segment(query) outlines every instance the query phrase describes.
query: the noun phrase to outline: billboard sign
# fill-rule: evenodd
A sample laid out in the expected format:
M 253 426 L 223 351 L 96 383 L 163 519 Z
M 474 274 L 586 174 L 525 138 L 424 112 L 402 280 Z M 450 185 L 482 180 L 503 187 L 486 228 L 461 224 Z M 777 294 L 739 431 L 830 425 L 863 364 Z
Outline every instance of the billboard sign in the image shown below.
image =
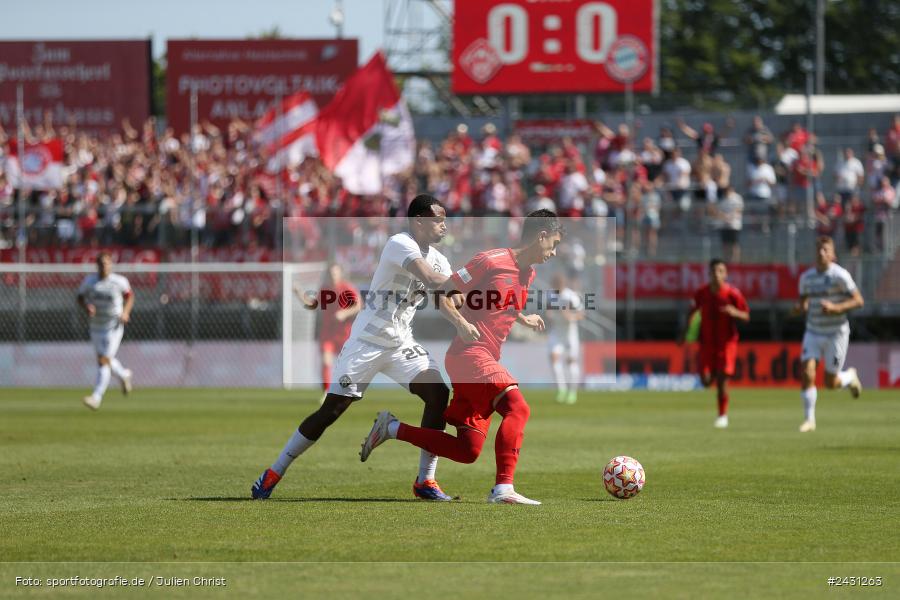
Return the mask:
M 43 123 L 48 113 L 56 126 L 73 123 L 81 130 L 96 133 L 106 133 L 120 129 L 122 120 L 127 119 L 137 128 L 150 114 L 151 78 L 151 47 L 149 39 L 125 41 L 0 41 L 0 124 L 8 131 L 15 131 L 18 86 L 22 84 L 25 119 L 32 124 Z
M 456 0 L 454 14 L 452 91 L 459 94 L 578 93 L 612 93 L 624 91 L 624 81 L 631 81 L 635 92 L 652 92 L 656 89 L 657 26 L 654 0 L 563 0 L 540 2 L 529 0 L 487 0 L 480 2 Z
M 190 126 L 192 89 L 197 91 L 197 121 L 209 121 L 220 128 L 236 117 L 250 123 L 257 120 L 273 107 L 277 99 L 303 91 L 310 92 L 320 109 L 327 104 L 358 65 L 358 44 L 356 39 L 322 40 L 275 39 L 271 40 L 169 40 L 167 48 L 167 112 L 170 125 L 179 133 L 186 131 Z

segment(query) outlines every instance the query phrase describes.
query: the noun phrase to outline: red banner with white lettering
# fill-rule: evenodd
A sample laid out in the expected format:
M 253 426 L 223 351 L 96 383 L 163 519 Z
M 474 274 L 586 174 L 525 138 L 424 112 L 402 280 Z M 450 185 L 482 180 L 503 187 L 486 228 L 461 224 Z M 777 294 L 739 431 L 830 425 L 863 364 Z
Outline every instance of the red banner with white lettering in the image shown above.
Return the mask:
M 672 375 L 693 374 L 698 372 L 697 361 L 698 346 L 694 344 L 679 345 L 674 342 L 639 342 L 617 341 L 614 347 L 614 356 L 609 350 L 609 345 L 601 342 L 585 342 L 582 347 L 584 359 L 585 376 L 601 374 L 640 375 Z M 752 387 L 799 387 L 801 368 L 801 347 L 799 343 L 763 342 L 739 342 L 734 377 L 729 381 L 732 385 Z
M 74 122 L 79 129 L 94 133 L 108 133 L 119 130 L 123 119 L 127 119 L 137 128 L 150 114 L 150 79 L 151 49 L 149 40 L 128 41 L 0 41 L 0 124 L 9 132 L 15 132 L 17 93 L 18 83 L 23 85 L 25 117 L 30 124 L 43 123 L 48 113 L 56 125 L 67 125 Z
M 661 263 L 639 262 L 634 265 L 634 288 L 633 297 L 637 299 L 664 299 L 689 298 L 700 287 L 708 282 L 708 265 L 704 263 Z M 798 298 L 798 279 L 806 266 L 790 267 L 786 265 L 772 264 L 730 264 L 728 268 L 728 281 L 740 290 L 748 300 L 792 300 Z M 628 287 L 631 270 L 628 264 L 618 263 L 616 267 L 616 298 L 621 299 L 628 297 Z
M 657 52 L 655 6 L 654 0 L 564 0 L 541 2 L 530 0 L 456 0 L 453 27 L 452 70 L 452 90 L 459 94 L 508 93 L 604 93 L 625 91 L 623 80 L 630 79 L 635 92 L 652 92 L 656 86 L 655 65 Z
M 235 118 L 254 123 L 275 105 L 276 99 L 305 91 L 311 95 L 320 109 L 326 105 L 358 66 L 358 44 L 356 39 L 326 40 L 278 40 L 169 40 L 167 48 L 167 113 L 170 125 L 179 133 L 186 131 L 190 124 L 190 99 L 193 88 L 197 90 L 197 116 L 199 121 L 209 121 L 221 128 Z

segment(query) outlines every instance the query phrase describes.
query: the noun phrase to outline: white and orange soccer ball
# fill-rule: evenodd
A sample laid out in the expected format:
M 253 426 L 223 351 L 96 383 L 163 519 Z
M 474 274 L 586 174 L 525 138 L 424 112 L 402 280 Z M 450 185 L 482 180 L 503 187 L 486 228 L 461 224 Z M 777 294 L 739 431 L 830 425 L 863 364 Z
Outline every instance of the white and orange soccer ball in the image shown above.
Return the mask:
M 620 499 L 628 499 L 637 495 L 643 487 L 645 482 L 645 475 L 644 468 L 636 459 L 626 456 L 617 456 L 610 460 L 604 469 L 603 476 L 603 481 L 606 491 L 613 496 Z

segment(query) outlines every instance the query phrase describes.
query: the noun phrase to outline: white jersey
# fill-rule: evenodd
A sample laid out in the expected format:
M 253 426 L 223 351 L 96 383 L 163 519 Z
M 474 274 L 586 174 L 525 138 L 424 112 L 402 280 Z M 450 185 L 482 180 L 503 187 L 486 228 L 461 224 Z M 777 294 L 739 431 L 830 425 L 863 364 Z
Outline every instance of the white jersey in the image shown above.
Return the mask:
M 399 347 L 413 338 L 411 324 L 418 306 L 428 302 L 425 285 L 414 277 L 406 268 L 414 260 L 422 258 L 436 271 L 448 277 L 453 273 L 447 258 L 433 247 L 429 247 L 427 256 L 423 256 L 418 244 L 409 233 L 403 232 L 390 237 L 384 249 L 368 290 L 363 300 L 363 307 L 353 324 L 349 340 L 358 340 L 386 348 Z
M 821 335 L 831 335 L 845 330 L 850 331 L 846 313 L 838 315 L 828 315 L 823 312 L 821 302 L 825 300 L 836 303 L 846 300 L 857 287 L 848 271 L 835 263 L 831 263 L 825 271 L 820 272 L 814 267 L 810 268 L 801 275 L 799 282 L 799 295 L 809 299 L 806 324 L 806 331 Z
M 132 294 L 132 289 L 127 279 L 123 276 L 116 274 L 111 274 L 100 280 L 98 274 L 92 273 L 85 277 L 78 291 L 78 296 L 84 297 L 86 303 L 94 305 L 96 313 L 90 319 L 89 323 L 92 330 L 115 328 L 119 323 L 124 307 L 124 299 Z
M 548 310 L 547 314 L 549 322 L 549 334 L 553 337 L 561 339 L 566 339 L 570 336 L 578 336 L 578 323 L 574 321 L 569 321 L 564 317 L 567 313 L 583 310 L 582 302 L 577 292 L 569 288 L 565 288 L 560 291 L 558 296 L 554 301 L 554 310 Z

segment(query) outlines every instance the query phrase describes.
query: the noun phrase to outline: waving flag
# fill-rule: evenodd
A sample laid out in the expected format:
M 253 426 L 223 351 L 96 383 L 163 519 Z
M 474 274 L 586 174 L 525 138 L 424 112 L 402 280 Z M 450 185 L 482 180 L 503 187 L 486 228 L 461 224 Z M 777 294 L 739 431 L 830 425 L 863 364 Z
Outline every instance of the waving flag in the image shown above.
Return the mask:
M 404 172 L 413 166 L 415 143 L 412 119 L 394 82 L 392 73 L 388 70 L 384 56 L 379 51 L 369 62 L 348 79 L 329 104 L 320 111 L 316 123 L 316 141 L 324 165 L 340 177 L 346 190 L 356 194 L 375 194 L 383 192 L 383 177 Z
M 62 139 L 51 139 L 46 141 L 32 144 L 25 144 L 25 151 L 20 166 L 16 139 L 10 141 L 10 155 L 7 161 L 6 168 L 9 180 L 13 187 L 18 188 L 45 189 L 57 189 L 62 187 L 64 183 L 64 174 L 63 170 L 64 152 Z
M 311 95 L 306 92 L 301 92 L 283 99 L 280 108 L 273 107 L 255 123 L 254 140 L 272 156 L 269 163 L 269 170 L 276 171 L 282 168 L 299 164 L 308 156 L 318 155 L 315 139 L 315 125 L 318 109 Z

